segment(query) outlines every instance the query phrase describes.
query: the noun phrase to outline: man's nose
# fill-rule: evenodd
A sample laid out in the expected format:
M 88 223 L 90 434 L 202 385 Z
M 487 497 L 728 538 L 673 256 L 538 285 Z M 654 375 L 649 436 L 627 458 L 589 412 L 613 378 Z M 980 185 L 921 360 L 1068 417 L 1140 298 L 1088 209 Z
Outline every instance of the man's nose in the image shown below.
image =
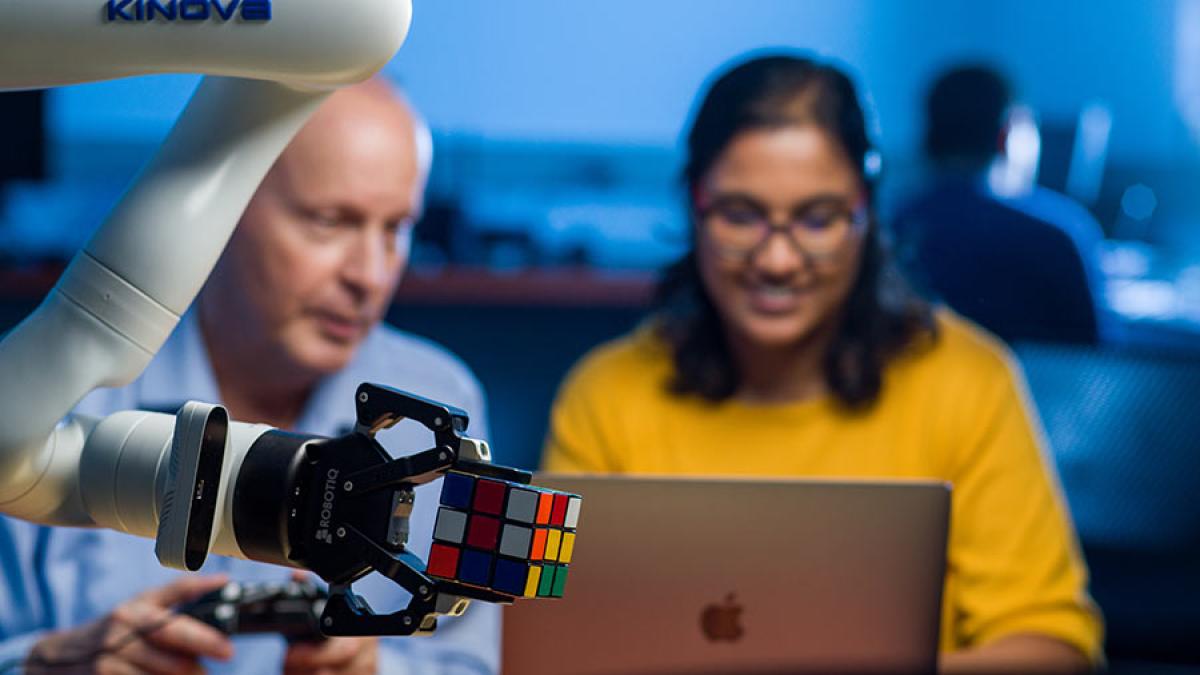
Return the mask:
M 388 244 L 385 233 L 375 231 L 371 228 L 364 228 L 355 239 L 354 243 L 347 252 L 342 271 L 343 280 L 358 294 L 364 297 L 370 297 L 386 291 L 390 286 L 396 270 L 396 252 Z

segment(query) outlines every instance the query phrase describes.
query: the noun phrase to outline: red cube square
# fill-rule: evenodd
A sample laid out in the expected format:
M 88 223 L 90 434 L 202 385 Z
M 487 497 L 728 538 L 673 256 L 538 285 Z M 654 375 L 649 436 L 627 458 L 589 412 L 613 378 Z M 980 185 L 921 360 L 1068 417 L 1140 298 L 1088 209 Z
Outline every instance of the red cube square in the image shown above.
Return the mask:
M 552 509 L 551 524 L 559 526 L 564 525 L 569 499 L 568 495 L 564 494 L 555 494 Z
M 482 479 L 477 482 L 476 486 L 473 510 L 494 515 L 500 515 L 506 492 L 506 486 L 502 483 Z
M 496 549 L 499 537 L 500 523 L 498 519 L 482 515 L 472 515 L 469 522 L 466 543 L 472 547 L 492 551 Z
M 426 571 L 429 575 L 446 578 L 454 578 L 456 574 L 459 555 L 459 549 L 455 547 L 434 543 L 431 548 Z

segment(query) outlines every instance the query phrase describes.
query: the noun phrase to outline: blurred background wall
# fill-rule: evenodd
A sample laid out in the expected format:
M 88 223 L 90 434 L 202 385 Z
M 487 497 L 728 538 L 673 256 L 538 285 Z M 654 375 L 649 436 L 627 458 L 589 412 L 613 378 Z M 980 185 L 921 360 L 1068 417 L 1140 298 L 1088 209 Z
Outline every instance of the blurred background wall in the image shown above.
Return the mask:
M 434 194 L 466 210 L 467 218 L 484 230 L 522 229 L 549 248 L 542 257 L 562 256 L 580 241 L 585 252 L 609 265 L 647 267 L 669 258 L 675 221 L 672 183 L 677 167 L 676 142 L 699 86 L 717 66 L 746 51 L 774 46 L 801 47 L 845 63 L 874 101 L 888 174 L 885 197 L 901 193 L 920 173 L 921 99 L 930 80 L 946 65 L 965 59 L 990 61 L 1006 71 L 1020 94 L 1040 113 L 1048 161 L 1068 151 L 1082 107 L 1092 102 L 1104 105 L 1113 118 L 1104 189 L 1098 200 L 1100 222 L 1108 229 L 1120 228 L 1119 199 L 1128 186 L 1144 182 L 1153 190 L 1159 209 L 1154 221 L 1130 232 L 1200 253 L 1200 239 L 1185 214 L 1198 212 L 1187 185 L 1200 164 L 1200 5 L 1194 0 L 1138 0 L 966 2 L 955 0 L 850 0 L 834 3 L 817 0 L 680 0 L 581 2 L 526 0 L 515 3 L 415 0 L 411 38 L 387 72 L 402 82 L 429 118 L 440 142 Z M 32 252 L 72 250 L 95 222 L 97 215 L 164 135 L 196 83 L 193 76 L 164 76 L 65 88 L 50 93 L 48 105 L 49 161 L 54 179 L 47 190 L 18 200 L 8 218 L 7 242 Z M 596 241 L 606 234 L 618 240 L 641 241 L 652 250 L 610 250 Z M 594 208 L 607 200 L 625 205 L 623 214 Z

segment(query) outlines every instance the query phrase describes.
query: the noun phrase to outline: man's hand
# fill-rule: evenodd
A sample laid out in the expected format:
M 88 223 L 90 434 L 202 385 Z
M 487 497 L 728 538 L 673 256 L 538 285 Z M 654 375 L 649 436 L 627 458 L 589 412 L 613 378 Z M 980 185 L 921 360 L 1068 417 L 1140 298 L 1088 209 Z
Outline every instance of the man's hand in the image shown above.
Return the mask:
M 317 673 L 321 675 L 376 675 L 378 663 L 378 638 L 346 637 L 334 637 L 320 643 L 297 643 L 289 646 L 284 663 L 284 675 L 305 675 Z
M 376 675 L 378 664 L 378 638 L 334 637 L 319 643 L 296 642 L 288 646 L 283 665 L 283 675 Z M 291 576 L 294 581 L 305 581 L 308 576 L 305 572 L 294 571 Z
M 25 672 L 30 674 L 77 675 L 187 675 L 204 672 L 199 660 L 202 656 L 225 661 L 232 657 L 232 644 L 223 633 L 188 616 L 172 614 L 172 608 L 223 586 L 228 580 L 223 576 L 184 576 L 165 586 L 147 591 L 117 607 L 110 613 L 94 622 L 74 629 L 51 633 L 35 644 L 25 664 Z

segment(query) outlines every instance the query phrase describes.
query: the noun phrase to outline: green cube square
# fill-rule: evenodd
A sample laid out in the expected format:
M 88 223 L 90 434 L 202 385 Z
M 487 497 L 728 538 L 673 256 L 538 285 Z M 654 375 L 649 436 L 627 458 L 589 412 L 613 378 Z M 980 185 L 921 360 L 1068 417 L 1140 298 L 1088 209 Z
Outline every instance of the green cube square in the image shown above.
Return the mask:
M 568 566 L 556 566 L 554 573 L 554 579 L 552 588 L 550 593 L 551 597 L 561 598 L 564 594 L 564 588 L 567 580 L 568 570 Z
M 537 594 L 538 597 L 551 597 L 552 593 L 555 574 L 555 565 L 548 564 L 543 566 L 539 583 Z

